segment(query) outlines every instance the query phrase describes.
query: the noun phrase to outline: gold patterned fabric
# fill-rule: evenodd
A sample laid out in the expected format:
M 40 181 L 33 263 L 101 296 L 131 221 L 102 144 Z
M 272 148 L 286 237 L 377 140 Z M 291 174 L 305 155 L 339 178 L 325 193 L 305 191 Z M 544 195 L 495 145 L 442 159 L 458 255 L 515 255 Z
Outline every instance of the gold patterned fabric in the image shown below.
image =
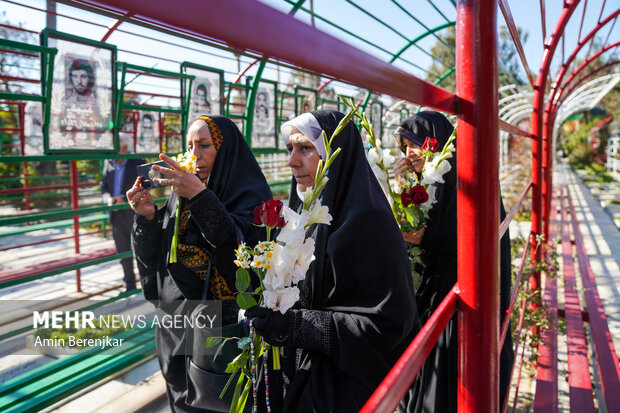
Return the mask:
M 212 118 L 202 115 L 204 116 L 199 116 L 196 120 L 200 119 L 204 121 L 207 125 L 213 141 L 216 151 L 220 152 L 219 151 L 221 147 L 223 139 L 223 134 L 221 130 Z
M 189 222 L 189 210 L 187 201 L 183 199 L 181 203 L 181 213 L 179 219 L 179 239 L 177 247 L 177 261 L 185 267 L 191 270 L 204 281 L 206 279 L 210 260 L 211 260 L 211 253 L 205 248 L 195 245 L 186 244 L 185 240 Z M 209 283 L 209 290 L 210 294 L 209 298 L 219 300 L 234 300 L 235 298 L 232 291 L 224 277 L 221 275 L 216 267 L 212 265 Z

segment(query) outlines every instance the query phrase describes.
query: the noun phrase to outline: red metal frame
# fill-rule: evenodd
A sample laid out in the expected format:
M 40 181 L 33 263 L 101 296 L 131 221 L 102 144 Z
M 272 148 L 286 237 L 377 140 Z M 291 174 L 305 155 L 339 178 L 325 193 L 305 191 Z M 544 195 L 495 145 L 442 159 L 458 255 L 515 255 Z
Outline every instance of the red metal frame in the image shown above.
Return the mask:
M 460 297 L 459 326 L 459 372 L 458 403 L 460 412 L 497 412 L 499 408 L 499 348 L 507 333 L 507 322 L 499 330 L 499 238 L 511 219 L 513 211 L 499 229 L 498 128 L 534 139 L 532 154 L 532 181 L 524 191 L 520 202 L 532 187 L 532 236 L 547 232 L 551 189 L 551 127 L 563 92 L 574 76 L 559 90 L 560 82 L 574 57 L 566 62 L 547 103 L 547 112 L 543 112 L 544 96 L 552 60 L 567 23 L 580 0 L 564 0 L 561 14 L 550 38 L 546 39 L 544 0 L 540 2 L 545 53 L 535 83 L 526 67 L 534 92 L 531 134 L 497 119 L 497 2 L 493 0 L 461 0 L 457 7 L 457 95 L 452 94 L 439 87 L 410 75 L 378 59 L 264 4 L 240 0 L 192 2 L 192 13 L 173 8 L 167 0 L 128 2 L 124 0 L 99 0 L 99 4 L 112 6 L 105 8 L 135 21 L 149 22 L 199 38 L 211 38 L 238 48 L 282 60 L 319 73 L 401 99 L 458 115 L 458 226 L 464 230 L 458 232 L 458 283 L 442 303 L 365 407 L 363 411 L 392 411 L 413 380 L 428 353 L 454 311 L 456 300 Z M 499 1 L 524 64 L 525 59 L 506 0 Z M 71 165 L 72 207 L 77 209 L 77 170 L 74 160 Z M 533 242 L 529 252 L 537 262 L 542 257 Z M 531 289 L 540 288 L 539 278 L 530 279 Z M 78 226 L 75 222 L 76 252 L 79 252 Z M 230 25 L 230 16 L 235 16 L 236 25 Z M 605 25 L 600 19 L 596 31 Z M 209 24 L 204 24 L 204 16 L 209 16 Z M 586 37 L 579 45 L 579 49 L 588 41 Z M 76 0 L 83 5 L 94 2 Z M 265 22 L 269 22 L 270 30 L 265 30 Z M 120 24 L 119 20 L 106 36 Z M 514 303 L 514 292 L 508 315 Z M 482 170 L 486 179 L 479 179 Z
M 458 156 L 457 161 L 458 186 L 457 199 L 457 226 L 463 230 L 457 232 L 458 266 L 458 283 L 460 291 L 458 372 L 458 408 L 460 412 L 499 412 L 499 278 L 499 174 L 497 56 L 497 2 L 492 0 L 462 0 L 457 5 L 456 62 L 457 94 L 461 104 L 457 126 L 459 137 L 456 143 Z M 479 171 L 485 171 L 485 179 L 480 179 Z
M 560 38 L 571 16 L 580 0 L 564 1 L 562 12 L 551 35 L 550 41 L 545 43 L 545 50 L 534 89 L 532 119 L 532 133 L 536 140 L 532 147 L 532 176 L 533 190 L 532 195 L 531 232 L 533 237 L 543 234 L 543 187 L 544 183 L 543 170 L 543 154 L 544 148 L 543 143 L 543 111 L 546 85 L 552 59 Z M 542 256 L 540 249 L 536 248 L 536 243 L 532 243 L 531 256 L 532 262 L 540 262 Z M 530 282 L 532 290 L 540 289 L 540 274 L 536 273 L 531 277 Z
M 435 312 L 431 316 L 416 337 L 408 347 L 392 369 L 360 411 L 360 413 L 382 412 L 393 413 L 401 400 L 410 387 L 422 366 L 425 359 L 429 355 L 440 335 L 455 312 L 458 292 L 459 287 L 455 286 L 442 301 Z
M 129 2 L 122 0 L 101 0 L 96 3 L 107 5 L 123 12 L 131 12 L 138 18 L 146 19 L 167 25 L 183 31 L 218 39 L 224 39 L 229 44 L 242 50 L 256 50 L 265 55 L 298 65 L 313 71 L 361 85 L 369 89 L 409 101 L 424 102 L 425 106 L 455 114 L 454 95 L 441 88 L 398 69 L 390 64 L 379 59 L 285 14 L 259 2 L 249 2 L 241 0 L 229 0 L 225 2 L 207 1 L 192 3 L 192 13 L 188 14 L 181 9 L 171 9 L 169 0 L 153 0 L 149 2 Z M 203 16 L 209 16 L 210 24 L 205 25 Z M 230 17 L 235 15 L 235 25 L 230 25 Z M 270 30 L 265 30 L 264 21 L 269 21 Z M 359 70 L 346 70 L 353 66 Z
M 597 24 L 578 44 L 569 58 L 563 64 L 550 91 L 543 117 L 542 139 L 543 143 L 543 165 L 544 171 L 542 187 L 542 219 L 545 223 L 542 233 L 548 239 L 549 225 L 548 216 L 550 212 L 550 199 L 552 192 L 552 172 L 553 154 L 551 148 L 553 145 L 553 122 L 557 108 L 553 106 L 556 94 L 566 72 L 582 48 L 589 40 L 594 38 L 595 34 L 605 26 L 613 19 L 620 14 L 619 8 L 604 19 Z
M 514 43 L 523 66 L 524 70 L 527 75 L 530 85 L 534 86 L 534 80 L 530 70 L 516 26 L 509 6 L 507 0 L 499 0 L 500 9 L 503 15 L 509 31 Z

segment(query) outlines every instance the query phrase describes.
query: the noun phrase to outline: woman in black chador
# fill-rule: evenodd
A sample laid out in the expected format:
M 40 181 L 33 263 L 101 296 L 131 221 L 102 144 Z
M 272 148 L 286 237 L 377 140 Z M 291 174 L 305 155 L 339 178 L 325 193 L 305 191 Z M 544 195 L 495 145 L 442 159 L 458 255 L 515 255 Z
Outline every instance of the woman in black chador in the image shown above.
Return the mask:
M 386 198 L 367 162 L 359 130 L 350 122 L 333 141 L 332 149 L 341 148 L 341 152 L 328 171 L 329 181 L 322 194 L 321 203 L 328 206 L 333 219 L 330 225 L 311 227 L 307 230 L 316 240 L 315 259 L 310 266 L 302 286 L 299 303 L 284 314 L 263 308 L 251 309 L 245 314 L 254 319 L 255 328 L 271 344 L 285 346 L 284 377 L 286 386 L 283 411 L 288 412 L 357 412 L 377 387 L 414 336 L 417 323 L 417 312 L 405 245 Z M 337 111 L 323 110 L 304 114 L 283 125 L 293 176 L 290 203 L 292 209 L 300 210 L 301 202 L 298 193 L 313 185 L 318 160 L 326 157 L 320 130 L 330 137 L 344 115 Z
M 126 194 L 131 206 L 137 214 L 132 233 L 132 245 L 140 270 L 141 285 L 146 299 L 156 302 L 158 309 L 168 313 L 181 314 L 187 310 L 187 300 L 200 300 L 207 281 L 207 300 L 222 300 L 222 322 L 224 326 L 236 323 L 239 309 L 235 301 L 235 279 L 234 250 L 242 236 L 251 246 L 264 237 L 252 223 L 254 207 L 272 197 L 268 184 L 244 138 L 231 120 L 219 116 L 201 116 L 192 123 L 187 135 L 188 148 L 196 157 L 197 170 L 195 175 L 181 171 L 178 164 L 164 154 L 160 156 L 172 169 L 155 166 L 152 168 L 164 174 L 153 182 L 170 186 L 173 191 L 163 208 L 155 207 L 150 192 L 140 186 L 140 177 Z M 186 347 L 188 339 L 184 330 L 157 327 L 157 351 L 161 369 L 167 385 L 168 398 L 173 412 L 204 412 L 209 410 L 195 409 L 186 403 L 188 388 L 186 382 Z M 180 215 L 178 229 L 177 262 L 170 265 L 170 251 L 173 238 L 178 196 L 180 199 Z M 218 394 L 222 389 L 201 389 Z
M 457 281 L 457 187 L 456 158 L 454 154 L 449 160 L 451 167 L 450 171 L 443 176 L 445 182 L 436 184 L 436 201 L 429 213 L 428 225 L 422 233 L 421 247 L 423 251 L 422 260 L 422 281 L 416 295 L 422 325 L 426 322 Z M 457 364 L 458 345 L 457 334 L 457 319 L 456 314 L 444 330 L 422 368 L 414 385 L 408 401 L 407 412 L 457 412 L 457 381 L 458 377 Z M 426 137 L 437 139 L 442 149 L 453 131 L 453 127 L 443 115 L 434 111 L 423 111 L 406 119 L 397 130 L 396 137 L 400 144 L 401 149 L 406 156 L 395 164 L 395 174 L 402 175 L 405 169 L 421 172 L 424 162 L 419 151 L 424 143 Z M 500 241 L 500 307 L 502 320 L 509 303 L 511 283 L 510 240 L 508 231 Z M 513 361 L 512 337 L 508 334 L 500 355 L 500 403 L 506 393 Z M 506 216 L 500 198 L 501 220 Z

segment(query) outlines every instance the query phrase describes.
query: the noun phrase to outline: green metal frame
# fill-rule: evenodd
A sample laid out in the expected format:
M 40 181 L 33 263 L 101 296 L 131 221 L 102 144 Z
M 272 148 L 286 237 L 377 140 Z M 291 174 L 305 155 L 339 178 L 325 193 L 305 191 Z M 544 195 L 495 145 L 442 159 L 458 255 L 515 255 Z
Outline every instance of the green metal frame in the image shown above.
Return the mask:
M 116 71 L 114 70 L 117 57 L 117 47 L 114 45 L 46 28 L 40 33 L 41 42 L 43 46 L 48 47 L 50 39 L 78 43 L 101 49 L 106 49 L 110 51 L 111 55 L 110 68 L 111 66 L 111 88 L 112 96 L 111 103 L 112 122 L 108 127 L 113 133 L 113 149 L 80 149 L 76 150 L 68 149 L 57 150 L 49 148 L 49 128 L 51 105 L 51 99 L 53 80 L 53 68 L 58 55 L 56 52 L 49 72 L 45 73 L 42 78 L 44 90 L 49 88 L 49 98 L 44 104 L 44 123 L 43 127 L 44 145 L 44 153 L 48 154 L 75 153 L 114 153 L 118 152 L 118 135 L 113 131 L 116 121 L 114 116 L 115 110 L 115 100 L 117 93 Z
M 247 143 L 252 149 L 252 137 L 254 116 L 255 101 L 259 85 L 261 81 L 262 74 L 266 65 L 266 60 L 261 60 L 259 64 L 256 72 L 253 78 L 249 77 L 246 78 L 247 82 L 251 83 L 246 102 L 245 120 L 244 129 L 244 135 Z M 276 86 L 275 95 L 277 97 L 277 84 Z M 277 144 L 277 137 L 276 139 L 276 146 Z M 276 112 L 277 114 L 277 107 Z
M 0 99 L 11 101 L 29 101 L 42 102 L 43 108 L 43 131 L 45 131 L 49 122 L 50 113 L 51 85 L 53 70 L 54 60 L 53 56 L 57 55 L 57 49 L 39 45 L 35 45 L 3 39 L 0 39 L 0 46 L 8 49 L 12 49 L 17 51 L 38 53 L 40 57 L 41 79 L 41 95 L 34 95 L 6 92 L 0 92 Z M 4 137 L 5 133 L 0 133 L 0 145 L 3 145 Z M 5 105 L 11 105 L 12 103 L 6 101 Z
M 229 82 L 225 82 L 225 88 L 228 86 L 228 91 L 225 90 L 225 95 L 229 97 L 226 100 L 225 112 L 225 116 L 234 119 L 241 119 L 246 120 L 246 115 L 230 114 L 230 104 L 232 93 L 231 88 L 238 89 L 242 89 L 246 91 L 246 105 L 247 107 L 248 92 L 251 88 L 251 86 L 243 84 Z
M 319 92 L 315 89 L 303 86 L 297 85 L 294 90 L 296 96 L 295 101 L 295 115 L 298 116 L 302 113 L 301 108 L 305 95 L 298 92 L 303 91 L 311 92 L 314 96 L 314 107 L 309 110 L 316 110 L 318 106 Z
M 131 82 L 125 82 L 128 69 L 132 69 L 138 72 L 141 72 L 146 75 L 156 75 L 179 79 L 179 96 L 182 96 L 182 81 L 190 80 L 188 86 L 191 91 L 191 86 L 194 76 L 178 72 L 174 72 L 151 68 L 143 66 L 131 64 L 124 62 L 116 62 L 116 69 L 121 71 L 120 87 L 117 96 L 115 122 L 116 126 L 121 124 L 123 110 L 150 111 L 164 113 L 174 113 L 179 114 L 183 117 L 187 117 L 187 108 L 184 108 L 182 103 L 183 99 L 181 97 L 181 104 L 179 108 L 128 104 L 123 102 L 125 87 Z M 182 151 L 186 150 L 185 140 L 181 138 L 182 144 Z M 156 156 L 159 154 L 140 154 L 143 157 Z M 116 139 L 118 139 L 119 128 L 117 126 L 116 131 Z
M 181 73 L 187 74 L 187 69 L 195 69 L 218 74 L 219 76 L 219 89 L 220 113 L 216 113 L 215 115 L 224 115 L 225 112 L 224 107 L 224 70 L 198 64 L 186 61 L 181 63 Z M 181 81 L 181 101 L 184 112 L 181 123 L 182 129 L 182 136 L 186 136 L 189 120 L 189 110 L 191 99 L 191 79 L 188 84 L 187 79 L 183 78 Z

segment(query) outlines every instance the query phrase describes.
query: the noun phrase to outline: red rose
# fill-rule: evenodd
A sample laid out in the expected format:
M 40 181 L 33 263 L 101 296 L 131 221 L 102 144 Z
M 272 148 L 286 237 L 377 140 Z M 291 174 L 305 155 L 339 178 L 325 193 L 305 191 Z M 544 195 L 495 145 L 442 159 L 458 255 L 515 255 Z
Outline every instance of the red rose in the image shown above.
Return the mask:
M 401 199 L 404 206 L 406 207 L 413 203 L 418 207 L 427 201 L 429 197 L 427 192 L 422 185 L 417 185 L 413 187 L 407 192 L 403 191 L 401 195 Z
M 425 141 L 422 147 L 422 151 L 430 150 L 430 152 L 434 153 L 438 152 L 439 148 L 439 142 L 435 139 L 428 137 L 426 137 Z
M 254 219 L 257 224 L 263 224 L 270 227 L 276 227 L 280 228 L 284 226 L 284 219 L 280 215 L 281 210 L 283 206 L 282 202 L 278 200 L 269 200 L 256 207 L 254 213 Z

